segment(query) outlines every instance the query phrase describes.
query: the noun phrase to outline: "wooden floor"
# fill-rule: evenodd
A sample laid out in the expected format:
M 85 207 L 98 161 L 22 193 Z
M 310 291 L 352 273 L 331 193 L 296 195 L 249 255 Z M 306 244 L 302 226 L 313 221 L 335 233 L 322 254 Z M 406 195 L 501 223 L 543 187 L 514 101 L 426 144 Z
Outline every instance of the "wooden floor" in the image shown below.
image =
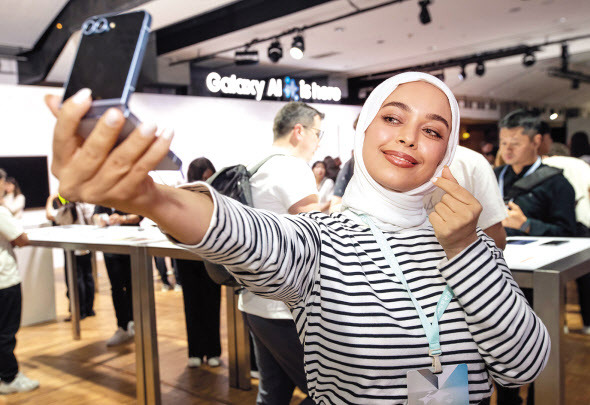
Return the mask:
M 116 326 L 108 279 L 100 261 L 99 264 L 99 291 L 96 296 L 95 309 L 97 315 L 81 321 L 82 340 L 72 341 L 71 324 L 62 321 L 67 314 L 67 301 L 64 296 L 63 269 L 57 269 L 55 273 L 58 321 L 20 328 L 16 352 L 22 370 L 30 377 L 40 381 L 41 387 L 33 392 L 0 397 L 0 405 L 11 404 L 45 405 L 50 404 L 135 404 L 135 356 L 133 343 L 115 348 L 106 348 L 104 341 L 113 334 Z M 254 379 L 252 391 L 229 388 L 227 362 L 227 336 L 225 326 L 225 315 L 222 310 L 222 366 L 217 368 L 205 366 L 198 369 L 187 369 L 186 335 L 181 292 L 160 292 L 161 284 L 156 280 L 156 299 L 162 399 L 164 404 L 200 404 L 207 405 L 230 404 L 255 404 L 257 385 Z M 590 369 L 590 337 L 575 332 L 581 328 L 581 319 L 577 302 L 575 284 L 568 285 L 567 321 L 571 331 L 566 337 L 566 404 L 590 404 L 590 385 L 587 380 Z M 298 390 L 290 404 L 295 405 L 304 397 Z M 523 397 L 527 389 L 523 387 Z M 495 394 L 491 403 L 495 404 Z

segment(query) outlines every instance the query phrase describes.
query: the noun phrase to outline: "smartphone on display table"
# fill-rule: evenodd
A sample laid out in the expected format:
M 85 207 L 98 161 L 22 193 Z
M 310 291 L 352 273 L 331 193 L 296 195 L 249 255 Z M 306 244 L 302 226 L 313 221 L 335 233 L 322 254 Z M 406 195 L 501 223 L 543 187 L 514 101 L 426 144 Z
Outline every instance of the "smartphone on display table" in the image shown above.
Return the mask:
M 130 112 L 128 105 L 129 99 L 135 88 L 141 68 L 149 37 L 151 17 L 145 10 L 122 14 L 108 14 L 91 17 L 84 22 L 81 29 L 81 38 L 73 66 L 65 86 L 63 101 L 68 99 L 81 89 L 89 87 L 92 91 L 92 106 L 79 125 L 77 133 L 84 138 L 88 137 L 101 115 L 109 108 L 119 108 L 127 120 L 120 134 L 117 144 L 123 141 L 140 123 L 139 119 Z M 156 168 L 156 170 L 178 170 L 183 162 L 170 150 L 168 154 Z

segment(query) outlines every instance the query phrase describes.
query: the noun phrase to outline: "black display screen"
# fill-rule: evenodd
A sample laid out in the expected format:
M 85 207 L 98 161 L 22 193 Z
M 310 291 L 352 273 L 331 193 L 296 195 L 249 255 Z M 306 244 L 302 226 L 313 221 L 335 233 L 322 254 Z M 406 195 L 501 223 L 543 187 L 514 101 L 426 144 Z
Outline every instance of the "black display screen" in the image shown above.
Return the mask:
M 0 156 L 0 168 L 4 169 L 9 177 L 14 177 L 19 184 L 20 188 L 26 199 L 25 208 L 36 208 L 45 207 L 46 201 L 49 196 L 49 181 L 47 156 Z
M 147 41 L 147 35 L 143 37 L 141 28 L 146 15 L 142 11 L 114 16 L 104 17 L 102 21 L 96 17 L 83 25 L 81 41 L 64 95 L 64 100 L 72 96 L 79 90 L 86 87 L 91 89 L 93 100 L 118 99 L 122 97 L 132 61 L 139 40 Z

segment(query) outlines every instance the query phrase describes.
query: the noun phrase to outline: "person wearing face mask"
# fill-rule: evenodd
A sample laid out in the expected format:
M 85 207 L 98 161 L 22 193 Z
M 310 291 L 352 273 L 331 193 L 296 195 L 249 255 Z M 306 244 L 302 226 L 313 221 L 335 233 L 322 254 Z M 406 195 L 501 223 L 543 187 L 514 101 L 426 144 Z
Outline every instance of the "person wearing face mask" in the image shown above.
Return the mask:
M 434 388 L 427 395 L 450 395 L 452 403 L 487 403 L 492 391 L 491 378 L 506 386 L 518 386 L 532 381 L 539 375 L 548 359 L 550 342 L 547 330 L 528 305 L 504 261 L 501 250 L 476 225 L 481 208 L 477 200 L 455 181 L 448 168 L 458 143 L 459 109 L 455 98 L 445 84 L 427 73 L 407 72 L 386 80 L 371 93 L 361 112 L 354 147 L 355 169 L 343 198 L 344 212 L 329 216 L 316 212 L 291 216 L 249 208 L 220 195 L 203 182 L 176 189 L 153 184 L 147 174 L 168 151 L 171 135 L 141 134 L 141 127 L 112 152 L 96 143 L 98 139 L 115 139 L 124 119 L 114 109 L 101 119 L 83 147 L 105 158 L 93 167 L 100 177 L 88 179 L 75 171 L 82 164 L 75 149 L 55 148 L 54 173 L 68 186 L 59 191 L 71 199 L 90 197 L 152 218 L 176 243 L 210 261 L 224 264 L 247 289 L 262 297 L 283 301 L 292 313 L 303 347 L 309 395 L 318 404 L 387 404 L 418 403 L 420 376 L 453 375 L 457 390 L 452 393 Z M 74 96 L 58 110 L 59 100 L 48 97 L 47 102 L 60 121 L 54 136 L 57 144 L 72 142 L 79 119 L 90 106 L 91 99 Z M 429 218 L 426 214 L 422 199 L 437 187 L 447 191 Z M 133 168 L 125 178 L 107 177 L 121 158 Z M 124 198 L 116 191 L 128 190 Z

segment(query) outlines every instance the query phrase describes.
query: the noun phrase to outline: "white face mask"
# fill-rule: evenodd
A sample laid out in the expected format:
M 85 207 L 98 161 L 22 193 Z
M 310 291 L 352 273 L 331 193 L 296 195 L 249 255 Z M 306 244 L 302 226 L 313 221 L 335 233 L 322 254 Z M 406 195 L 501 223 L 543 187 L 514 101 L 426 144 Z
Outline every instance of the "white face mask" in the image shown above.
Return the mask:
M 423 204 L 423 197 L 427 194 L 432 193 L 436 187 L 431 182 L 427 182 L 412 190 L 402 193 L 389 190 L 377 183 L 367 172 L 362 155 L 365 132 L 379 111 L 383 103 L 400 84 L 418 81 L 423 81 L 431 84 L 440 89 L 447 96 L 451 110 L 451 130 L 445 155 L 434 173 L 434 177 L 439 177 L 445 165 L 450 165 L 458 143 L 459 125 L 460 119 L 458 103 L 449 88 L 441 81 L 435 77 L 428 74 L 417 72 L 407 72 L 395 76 L 383 82 L 372 92 L 362 108 L 356 130 L 354 153 L 355 160 L 354 173 L 343 197 L 343 207 L 357 213 L 363 213 L 370 216 L 379 228 L 386 230 L 395 231 L 420 227 L 428 224 L 427 216 Z

